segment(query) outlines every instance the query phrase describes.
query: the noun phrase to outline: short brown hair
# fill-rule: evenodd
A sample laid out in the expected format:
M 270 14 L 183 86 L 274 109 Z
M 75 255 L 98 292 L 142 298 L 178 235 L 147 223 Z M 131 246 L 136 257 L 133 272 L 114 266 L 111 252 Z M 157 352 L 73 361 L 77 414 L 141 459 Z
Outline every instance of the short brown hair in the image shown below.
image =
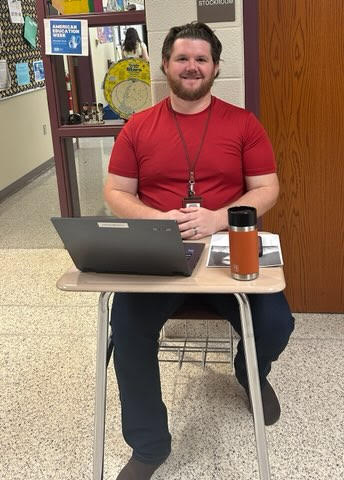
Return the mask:
M 212 29 L 206 24 L 199 22 L 192 22 L 184 25 L 172 27 L 169 31 L 164 41 L 162 49 L 162 61 L 169 61 L 174 43 L 177 39 L 182 38 L 198 39 L 207 41 L 210 45 L 212 58 L 215 64 L 219 64 L 221 52 L 222 52 L 222 45 Z M 161 65 L 161 69 L 164 73 L 163 65 Z

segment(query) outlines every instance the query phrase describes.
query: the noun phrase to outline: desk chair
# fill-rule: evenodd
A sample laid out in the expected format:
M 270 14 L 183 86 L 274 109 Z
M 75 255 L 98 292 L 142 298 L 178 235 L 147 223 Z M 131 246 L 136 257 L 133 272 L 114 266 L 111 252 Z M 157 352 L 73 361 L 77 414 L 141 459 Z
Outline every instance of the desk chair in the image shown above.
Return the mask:
M 204 368 L 206 364 L 217 363 L 228 363 L 232 371 L 234 365 L 233 360 L 234 356 L 233 341 L 234 336 L 231 324 L 228 322 L 228 335 L 221 337 L 214 336 L 209 334 L 209 322 L 220 321 L 228 321 L 209 306 L 202 302 L 196 306 L 192 301 L 186 300 L 182 306 L 172 315 L 170 316 L 169 320 L 183 320 L 183 326 L 178 330 L 184 329 L 184 335 L 171 336 L 169 332 L 169 328 L 168 324 L 163 327 L 161 333 L 159 341 L 159 362 L 177 362 L 180 370 L 183 363 L 196 362 L 200 362 Z M 196 320 L 205 322 L 202 335 L 189 335 L 188 322 Z M 107 353 L 107 365 L 108 367 L 114 347 L 110 333 L 108 340 Z M 201 360 L 198 360 L 195 354 L 201 355 Z
M 228 363 L 232 372 L 234 368 L 233 357 L 234 359 L 233 346 L 234 333 L 230 323 L 209 306 L 203 302 L 195 305 L 194 301 L 187 299 L 181 307 L 168 319 L 175 324 L 169 322 L 163 327 L 159 341 L 159 362 L 177 362 L 180 370 L 183 363 L 196 362 L 201 363 L 204 369 L 206 364 Z M 219 336 L 214 335 L 219 329 L 218 322 L 226 322 L 228 330 L 227 334 L 223 333 Z M 195 334 L 195 319 L 199 324 L 197 330 L 197 334 Z

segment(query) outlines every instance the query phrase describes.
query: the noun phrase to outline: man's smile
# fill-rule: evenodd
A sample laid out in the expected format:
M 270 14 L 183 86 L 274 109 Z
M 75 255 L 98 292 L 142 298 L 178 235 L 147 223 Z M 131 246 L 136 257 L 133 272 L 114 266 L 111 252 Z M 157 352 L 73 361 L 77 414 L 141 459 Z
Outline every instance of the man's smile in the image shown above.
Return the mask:
M 183 74 L 182 73 L 181 78 L 186 79 L 192 79 L 190 80 L 199 79 L 203 79 L 203 76 L 198 74 L 197 75 L 193 74 Z

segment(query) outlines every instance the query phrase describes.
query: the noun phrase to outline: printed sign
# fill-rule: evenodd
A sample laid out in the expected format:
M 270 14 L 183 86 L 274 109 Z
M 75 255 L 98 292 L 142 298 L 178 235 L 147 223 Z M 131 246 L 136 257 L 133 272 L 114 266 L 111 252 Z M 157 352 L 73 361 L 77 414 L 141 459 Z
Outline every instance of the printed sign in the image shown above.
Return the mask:
M 20 86 L 26 85 L 30 83 L 29 66 L 27 62 L 21 62 L 23 63 L 18 63 L 16 64 L 16 68 L 17 84 Z
M 150 82 L 150 74 L 149 63 L 139 58 L 127 58 L 111 65 L 104 79 L 104 96 L 112 110 L 118 114 L 123 119 L 127 119 L 134 113 L 152 106 Z
M 4 90 L 10 88 L 11 86 L 11 80 L 6 59 L 0 59 L 0 90 Z
M 97 36 L 99 43 L 103 43 L 101 44 L 108 43 L 112 43 L 113 41 L 113 30 L 111 26 L 106 26 L 104 27 L 97 27 Z
M 33 48 L 36 48 L 37 25 L 36 21 L 32 18 L 28 16 L 25 16 L 24 31 L 24 38 L 31 44 Z
M 12 23 L 18 23 L 23 24 L 24 22 L 24 18 L 23 18 L 21 2 L 20 0 L 7 0 L 9 9 L 10 17 Z
M 207 23 L 235 21 L 235 0 L 196 0 L 197 6 L 197 18 L 199 22 Z
M 87 20 L 83 20 L 63 19 L 59 20 L 55 19 L 44 19 L 46 55 L 63 55 L 84 56 L 88 56 L 88 24 Z
M 33 68 L 35 80 L 37 82 L 46 80 L 45 79 L 45 75 L 44 71 L 43 62 L 42 60 L 38 60 L 33 62 Z

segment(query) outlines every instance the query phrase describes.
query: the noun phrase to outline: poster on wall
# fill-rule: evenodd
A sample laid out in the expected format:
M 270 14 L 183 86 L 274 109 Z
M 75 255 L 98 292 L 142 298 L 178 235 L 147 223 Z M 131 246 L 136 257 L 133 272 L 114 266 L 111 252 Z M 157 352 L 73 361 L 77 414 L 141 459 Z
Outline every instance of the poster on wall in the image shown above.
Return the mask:
M 24 37 L 30 45 L 34 48 L 36 48 L 37 28 L 37 23 L 34 19 L 29 16 L 25 16 L 24 31 Z
M 27 62 L 16 63 L 16 68 L 17 84 L 20 86 L 30 84 L 29 66 Z
M 235 22 L 235 0 L 196 0 L 197 8 L 197 21 L 207 23 L 222 22 Z
M 24 22 L 22 11 L 21 1 L 17 0 L 7 0 L 9 9 L 10 17 L 12 23 L 16 23 L 23 24 Z
M 0 90 L 5 90 L 11 87 L 11 81 L 10 74 L 8 69 L 7 60 L 5 59 L 0 59 Z
M 43 81 L 45 80 L 45 76 L 43 62 L 44 61 L 41 60 L 37 61 L 33 61 L 33 68 L 35 80 L 37 82 Z
M 116 113 L 123 119 L 128 119 L 134 113 L 149 107 L 152 105 L 150 78 L 150 71 L 148 62 L 138 58 L 127 58 L 112 64 L 106 74 L 104 81 L 104 96 L 110 107 Z
M 104 27 L 97 27 L 97 36 L 99 43 L 103 43 L 101 44 L 108 43 L 112 43 L 113 41 L 113 27 L 111 26 L 106 26 Z
M 84 56 L 88 56 L 88 24 L 87 20 L 63 19 L 59 20 L 55 19 L 44 19 L 45 43 L 45 53 L 48 55 L 63 55 Z

